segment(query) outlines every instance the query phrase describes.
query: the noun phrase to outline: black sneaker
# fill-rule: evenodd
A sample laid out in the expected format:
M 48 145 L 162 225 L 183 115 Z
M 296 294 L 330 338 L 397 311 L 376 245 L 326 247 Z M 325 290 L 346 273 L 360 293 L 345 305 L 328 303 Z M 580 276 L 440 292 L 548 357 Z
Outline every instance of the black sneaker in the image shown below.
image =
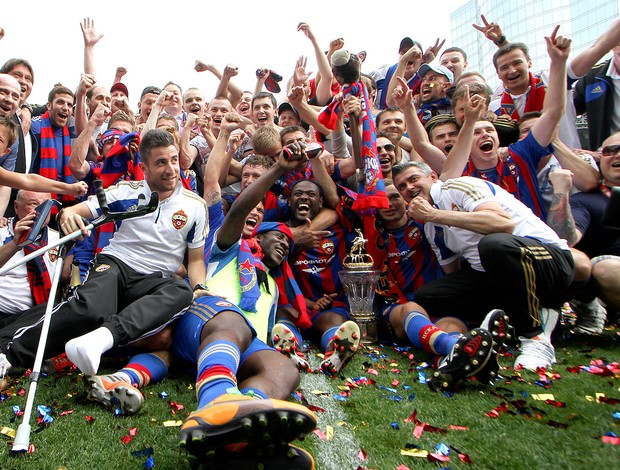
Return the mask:
M 476 328 L 463 335 L 454 346 L 451 352 L 441 360 L 437 369 L 428 381 L 429 387 L 434 391 L 454 391 L 463 380 L 476 374 L 482 370 L 491 358 L 493 351 L 493 340 L 491 335 L 487 330 L 480 328 Z

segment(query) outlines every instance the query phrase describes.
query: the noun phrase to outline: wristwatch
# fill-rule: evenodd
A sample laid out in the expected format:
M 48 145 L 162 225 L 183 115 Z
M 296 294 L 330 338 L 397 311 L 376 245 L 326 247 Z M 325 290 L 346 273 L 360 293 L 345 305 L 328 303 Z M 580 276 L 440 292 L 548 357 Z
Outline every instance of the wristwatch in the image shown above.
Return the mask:
M 200 283 L 199 283 L 195 285 L 193 289 L 194 292 L 198 290 L 208 290 L 208 289 L 204 284 Z

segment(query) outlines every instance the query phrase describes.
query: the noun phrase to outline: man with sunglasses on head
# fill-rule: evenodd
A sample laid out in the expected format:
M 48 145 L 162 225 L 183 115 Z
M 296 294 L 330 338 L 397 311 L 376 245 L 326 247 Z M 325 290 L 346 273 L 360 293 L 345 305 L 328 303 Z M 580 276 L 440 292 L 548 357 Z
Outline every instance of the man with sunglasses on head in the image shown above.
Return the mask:
M 620 230 L 604 226 L 603 219 L 610 203 L 612 188 L 620 186 L 620 133 L 614 133 L 603 142 L 600 164 L 601 182 L 598 190 L 586 193 L 569 194 L 572 183 L 572 173 L 568 170 L 558 170 L 551 173 L 549 177 L 554 187 L 554 194 L 548 220 L 549 225 L 572 246 L 586 253 L 591 259 L 591 277 L 588 284 L 579 295 L 578 300 L 570 302 L 578 317 L 575 332 L 587 334 L 602 333 L 606 317 L 605 309 L 588 308 L 597 296 L 606 304 L 608 310 L 620 311 Z

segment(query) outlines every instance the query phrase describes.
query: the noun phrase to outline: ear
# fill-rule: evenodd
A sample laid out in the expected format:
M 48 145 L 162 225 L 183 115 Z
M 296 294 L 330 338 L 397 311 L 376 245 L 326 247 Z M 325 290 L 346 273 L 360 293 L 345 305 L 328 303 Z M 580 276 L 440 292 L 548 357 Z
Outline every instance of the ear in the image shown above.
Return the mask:
M 46 105 L 47 112 L 48 111 L 50 111 L 52 106 L 52 103 L 48 102 Z
M 139 164 L 140 169 L 141 169 L 144 173 L 147 167 L 143 161 L 140 161 Z

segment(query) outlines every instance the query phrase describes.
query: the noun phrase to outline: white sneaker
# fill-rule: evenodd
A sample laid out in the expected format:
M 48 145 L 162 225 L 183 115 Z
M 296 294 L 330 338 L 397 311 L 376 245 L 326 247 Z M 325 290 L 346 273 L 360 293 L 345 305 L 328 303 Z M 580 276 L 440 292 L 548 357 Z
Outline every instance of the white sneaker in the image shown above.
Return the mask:
M 524 369 L 535 370 L 539 367 L 551 368 L 556 361 L 555 350 L 548 337 L 542 333 L 534 338 L 529 338 L 519 337 L 521 344 L 521 352 L 515 361 L 515 367 L 520 364 Z
M 547 338 L 551 338 L 560 316 L 560 312 L 556 309 L 546 308 L 540 308 L 540 314 L 542 325 L 543 333 Z
M 7 359 L 5 354 L 1 353 L 0 354 L 0 379 L 4 378 L 6 374 L 12 367 L 11 363 Z
M 574 299 L 570 301 L 570 304 L 577 317 L 575 326 L 573 332 L 580 334 L 586 334 L 590 335 L 603 333 L 607 314 L 606 309 L 601 305 L 597 298 L 590 302 L 582 302 Z

